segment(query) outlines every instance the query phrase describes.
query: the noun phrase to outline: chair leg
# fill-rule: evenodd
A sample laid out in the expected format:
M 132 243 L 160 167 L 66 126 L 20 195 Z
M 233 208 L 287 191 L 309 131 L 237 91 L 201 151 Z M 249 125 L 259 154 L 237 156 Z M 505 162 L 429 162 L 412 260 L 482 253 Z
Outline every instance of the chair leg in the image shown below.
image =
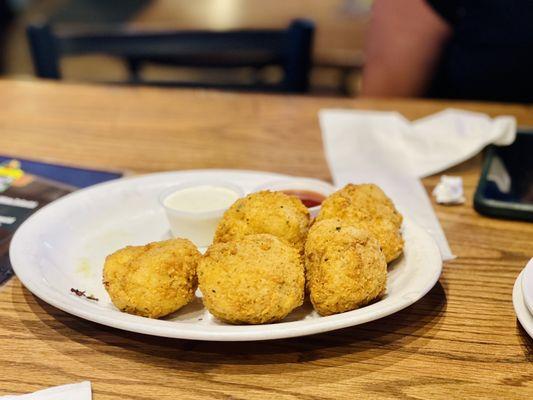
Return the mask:
M 127 59 L 126 61 L 129 74 L 129 82 L 133 84 L 137 84 L 141 82 L 140 71 L 141 73 L 142 64 L 139 60 L 133 59 Z
M 262 68 L 258 67 L 257 68 L 253 68 L 252 76 L 253 76 L 252 80 L 252 84 L 255 85 L 260 85 L 263 81 L 261 73 L 262 73 Z
M 347 68 L 341 68 L 340 71 L 340 82 L 339 89 L 342 95 L 346 96 L 350 96 L 351 94 L 351 90 L 349 85 L 349 81 L 351 76 L 351 69 Z
M 14 16 L 9 5 L 7 0 L 0 0 L 0 73 L 4 73 L 5 61 L 5 48 L 7 40 L 7 35 L 8 27 L 12 21 Z

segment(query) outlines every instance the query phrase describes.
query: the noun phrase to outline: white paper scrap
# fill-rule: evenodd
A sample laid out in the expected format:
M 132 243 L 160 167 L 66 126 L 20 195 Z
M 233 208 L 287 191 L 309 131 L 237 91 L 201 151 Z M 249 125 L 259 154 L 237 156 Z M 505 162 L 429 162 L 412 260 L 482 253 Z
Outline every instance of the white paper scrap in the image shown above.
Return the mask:
M 87 381 L 82 381 L 84 382 L 53 387 L 38 391 L 33 393 L 21 395 L 16 395 L 0 396 L 0 400 L 74 400 L 92 400 L 91 382 Z
M 434 189 L 432 193 L 436 200 L 439 204 L 454 205 L 464 204 L 465 200 L 463 188 L 463 182 L 461 177 L 442 175 L 440 181 Z

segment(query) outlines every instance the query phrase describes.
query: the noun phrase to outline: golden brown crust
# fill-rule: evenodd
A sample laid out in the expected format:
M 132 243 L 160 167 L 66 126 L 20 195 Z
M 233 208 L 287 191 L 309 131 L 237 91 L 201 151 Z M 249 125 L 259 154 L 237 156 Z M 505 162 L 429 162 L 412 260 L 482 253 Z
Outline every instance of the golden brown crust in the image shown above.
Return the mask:
M 222 321 L 235 324 L 258 324 L 278 321 L 282 319 L 303 302 L 305 280 L 303 267 L 300 255 L 296 249 L 272 235 L 265 234 L 247 236 L 239 241 L 215 244 L 210 247 L 200 262 L 198 268 L 199 287 L 202 292 L 204 304 L 211 313 Z
M 213 243 L 223 243 L 240 239 L 248 235 L 265 233 L 274 235 L 292 245 L 302 252 L 310 221 L 309 211 L 297 197 L 287 195 L 281 192 L 261 191 L 247 196 L 236 201 L 225 213 L 218 225 Z
M 346 224 L 338 219 L 328 219 L 315 223 L 310 229 L 305 248 L 305 262 L 307 286 L 314 308 L 320 315 L 330 315 L 355 309 L 363 306 L 379 297 L 385 292 L 387 272 L 387 266 L 385 258 L 376 239 L 366 231 Z
M 201 255 L 194 244 L 185 239 L 173 239 L 160 242 L 155 242 L 142 246 L 129 246 L 119 250 L 108 256 L 105 261 L 103 276 L 104 285 L 114 305 L 122 311 L 132 314 L 153 318 L 159 318 L 178 310 L 192 300 L 197 287 L 196 268 Z
M 363 184 L 359 185 L 349 184 L 342 189 L 329 196 L 323 203 L 316 221 L 334 218 L 338 218 L 347 224 L 366 229 L 375 236 L 380 244 L 388 262 L 392 261 L 402 254 L 404 241 L 401 234 L 402 216 L 396 209 L 392 202 L 379 187 L 373 184 Z

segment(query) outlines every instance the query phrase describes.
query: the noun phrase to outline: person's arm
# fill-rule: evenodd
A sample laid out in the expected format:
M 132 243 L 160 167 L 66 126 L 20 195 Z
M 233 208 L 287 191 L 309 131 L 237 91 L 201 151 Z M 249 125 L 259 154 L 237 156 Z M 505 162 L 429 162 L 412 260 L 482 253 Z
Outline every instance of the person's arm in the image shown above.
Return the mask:
M 424 94 L 438 64 L 443 47 L 452 35 L 452 28 L 423 0 L 376 0 L 373 7 L 371 22 L 366 45 L 365 63 L 363 74 L 361 95 L 376 97 L 411 97 L 420 96 Z

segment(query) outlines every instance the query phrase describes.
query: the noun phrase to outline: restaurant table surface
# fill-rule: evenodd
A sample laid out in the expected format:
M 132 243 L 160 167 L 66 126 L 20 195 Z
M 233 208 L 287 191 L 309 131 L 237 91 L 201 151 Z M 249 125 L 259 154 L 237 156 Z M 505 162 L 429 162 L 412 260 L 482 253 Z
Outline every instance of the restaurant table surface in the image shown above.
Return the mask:
M 511 298 L 514 280 L 533 253 L 533 224 L 482 217 L 472 209 L 472 197 L 480 170 L 480 155 L 446 172 L 464 178 L 467 201 L 465 205 L 449 207 L 433 204 L 456 258 L 445 263 L 440 281 L 424 298 L 401 312 L 367 324 L 313 336 L 264 342 L 226 343 L 167 339 L 126 332 L 89 322 L 60 311 L 35 297 L 15 277 L 0 289 L 0 395 L 33 391 L 50 386 L 85 380 L 92 381 L 95 400 L 114 399 L 334 399 L 346 398 L 431 399 L 468 398 L 533 398 L 533 343 L 516 319 Z M 330 176 L 322 148 L 317 112 L 324 107 L 387 110 L 397 110 L 409 118 L 417 118 L 451 107 L 516 116 L 519 124 L 533 125 L 533 106 L 420 100 L 336 99 L 184 90 L 95 86 L 40 82 L 0 81 L 0 154 L 89 167 L 125 170 L 133 173 L 200 168 L 233 168 L 279 172 L 329 180 Z M 438 175 L 422 180 L 429 192 L 436 185 Z

